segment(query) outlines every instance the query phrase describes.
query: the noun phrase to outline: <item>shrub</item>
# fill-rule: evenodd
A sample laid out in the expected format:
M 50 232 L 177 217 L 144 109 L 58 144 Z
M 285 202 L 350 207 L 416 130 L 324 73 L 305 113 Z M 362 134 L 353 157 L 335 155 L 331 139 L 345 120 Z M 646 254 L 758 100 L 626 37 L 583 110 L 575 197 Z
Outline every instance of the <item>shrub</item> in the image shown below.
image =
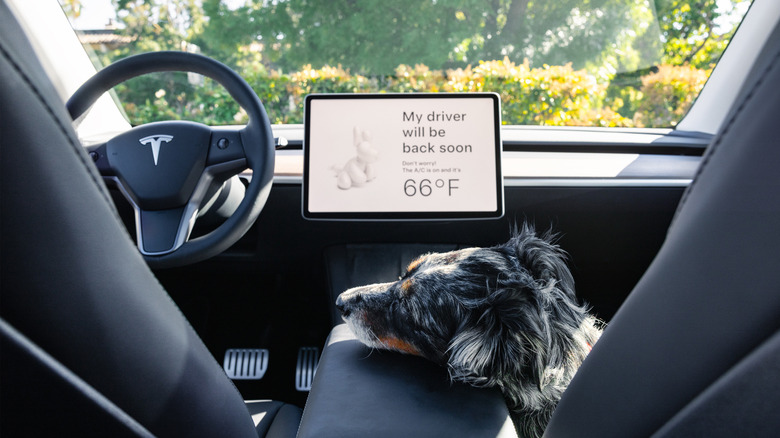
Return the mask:
M 517 125 L 594 126 L 672 126 L 678 122 L 690 106 L 706 80 L 709 72 L 688 66 L 678 67 L 663 65 L 654 72 L 641 77 L 641 87 L 626 85 L 608 90 L 608 84 L 601 83 L 585 70 L 574 70 L 571 64 L 530 68 L 528 62 L 519 65 L 505 59 L 496 61 L 481 61 L 478 65 L 443 71 L 430 69 L 424 65 L 399 65 L 391 77 L 368 77 L 352 73 L 338 66 L 315 69 L 308 65 L 296 72 L 268 71 L 259 63 L 242 66 L 241 72 L 264 104 L 272 122 L 281 124 L 302 123 L 304 99 L 310 93 L 426 92 L 495 92 L 501 97 L 503 123 Z M 121 87 L 118 92 L 132 123 L 137 124 L 163 119 L 188 119 L 213 124 L 246 123 L 246 115 L 221 86 L 208 79 L 199 86 L 180 80 L 152 84 L 142 78 L 139 87 Z
M 673 127 L 679 122 L 688 110 L 706 82 L 710 71 L 688 66 L 661 65 L 656 73 L 652 73 L 641 78 L 642 85 L 640 89 L 641 94 L 638 99 L 634 121 L 637 126 L 656 127 Z

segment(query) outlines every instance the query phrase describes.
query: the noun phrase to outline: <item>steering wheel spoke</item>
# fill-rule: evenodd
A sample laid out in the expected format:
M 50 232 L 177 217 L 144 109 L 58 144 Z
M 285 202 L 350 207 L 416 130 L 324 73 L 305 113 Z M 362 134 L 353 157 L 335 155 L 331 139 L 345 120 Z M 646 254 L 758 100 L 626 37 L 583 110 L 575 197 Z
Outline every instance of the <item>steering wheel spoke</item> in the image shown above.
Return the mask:
M 149 210 L 141 208 L 136 202 L 126 186 L 116 177 L 111 177 L 124 196 L 132 206 L 135 212 L 136 238 L 139 251 L 145 256 L 153 257 L 172 253 L 177 250 L 188 241 L 209 189 L 215 181 L 223 181 L 246 168 L 246 159 L 240 158 L 235 160 L 211 165 L 205 168 L 188 201 L 184 206 L 163 209 Z
M 188 238 L 194 222 L 194 215 L 189 206 L 164 210 L 136 210 L 136 223 L 137 243 L 140 253 L 149 256 L 162 255 L 170 253 L 181 247 Z
M 88 146 L 85 149 L 100 173 L 104 177 L 111 177 L 115 175 L 111 169 L 106 154 L 106 143 L 101 143 Z
M 207 162 L 208 166 L 232 162 L 247 158 L 244 148 L 242 137 L 242 133 L 246 128 L 240 127 L 230 126 L 232 127 L 212 127 L 211 142 L 209 148 Z

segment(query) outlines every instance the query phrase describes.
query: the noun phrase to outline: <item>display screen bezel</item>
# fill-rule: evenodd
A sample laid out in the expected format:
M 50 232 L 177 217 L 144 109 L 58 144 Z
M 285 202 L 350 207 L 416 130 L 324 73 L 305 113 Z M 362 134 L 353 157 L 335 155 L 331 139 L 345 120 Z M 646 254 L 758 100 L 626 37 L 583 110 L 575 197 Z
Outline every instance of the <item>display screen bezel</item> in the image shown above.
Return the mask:
M 366 93 L 364 94 L 311 94 L 306 96 L 304 108 L 304 139 L 303 143 L 304 159 L 302 198 L 302 214 L 304 218 L 315 220 L 365 220 L 369 221 L 460 220 L 494 219 L 504 217 L 504 201 L 503 178 L 501 170 L 501 155 L 502 151 L 501 134 L 501 112 L 499 95 L 492 93 L 388 93 L 374 94 Z M 357 105 L 368 100 L 386 100 L 398 100 L 403 99 L 412 101 L 422 99 L 440 100 L 459 99 L 490 99 L 493 115 L 491 128 L 494 145 L 495 175 L 490 176 L 495 188 L 495 210 L 456 209 L 445 211 L 432 211 L 422 210 L 398 211 L 311 211 L 309 207 L 310 203 L 311 187 L 310 169 L 311 163 L 311 147 L 317 147 L 316 143 L 312 145 L 311 119 L 313 102 L 327 100 L 351 100 Z

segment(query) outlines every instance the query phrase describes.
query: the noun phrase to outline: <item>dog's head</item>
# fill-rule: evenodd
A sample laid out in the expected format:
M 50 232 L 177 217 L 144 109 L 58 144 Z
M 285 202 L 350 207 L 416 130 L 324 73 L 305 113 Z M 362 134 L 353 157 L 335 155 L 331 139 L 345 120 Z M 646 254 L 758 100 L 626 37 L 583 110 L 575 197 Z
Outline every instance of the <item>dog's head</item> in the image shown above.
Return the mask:
M 346 322 L 361 341 L 371 347 L 394 350 L 425 357 L 448 368 L 453 379 L 465 381 L 475 385 L 500 386 L 527 384 L 541 388 L 572 366 L 576 368 L 598 335 L 580 328 L 595 321 L 576 301 L 572 277 L 565 263 L 564 253 L 546 237 L 538 237 L 526 227 L 505 244 L 490 248 L 470 248 L 447 253 L 426 254 L 412 261 L 399 281 L 353 288 L 340 294 L 336 304 Z

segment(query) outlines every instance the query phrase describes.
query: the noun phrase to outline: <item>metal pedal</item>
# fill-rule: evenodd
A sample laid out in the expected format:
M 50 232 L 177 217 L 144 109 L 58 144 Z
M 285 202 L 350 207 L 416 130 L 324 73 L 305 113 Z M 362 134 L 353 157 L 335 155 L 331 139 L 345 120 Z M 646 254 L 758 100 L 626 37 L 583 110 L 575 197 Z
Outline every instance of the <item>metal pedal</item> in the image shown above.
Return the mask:
M 297 391 L 309 391 L 311 388 L 313 379 L 315 374 L 319 359 L 319 349 L 316 347 L 301 347 L 298 351 L 297 363 L 296 368 L 295 387 Z
M 263 377 L 268 367 L 269 353 L 268 349 L 228 349 L 225 354 L 223 367 L 229 378 L 236 380 L 258 380 Z

